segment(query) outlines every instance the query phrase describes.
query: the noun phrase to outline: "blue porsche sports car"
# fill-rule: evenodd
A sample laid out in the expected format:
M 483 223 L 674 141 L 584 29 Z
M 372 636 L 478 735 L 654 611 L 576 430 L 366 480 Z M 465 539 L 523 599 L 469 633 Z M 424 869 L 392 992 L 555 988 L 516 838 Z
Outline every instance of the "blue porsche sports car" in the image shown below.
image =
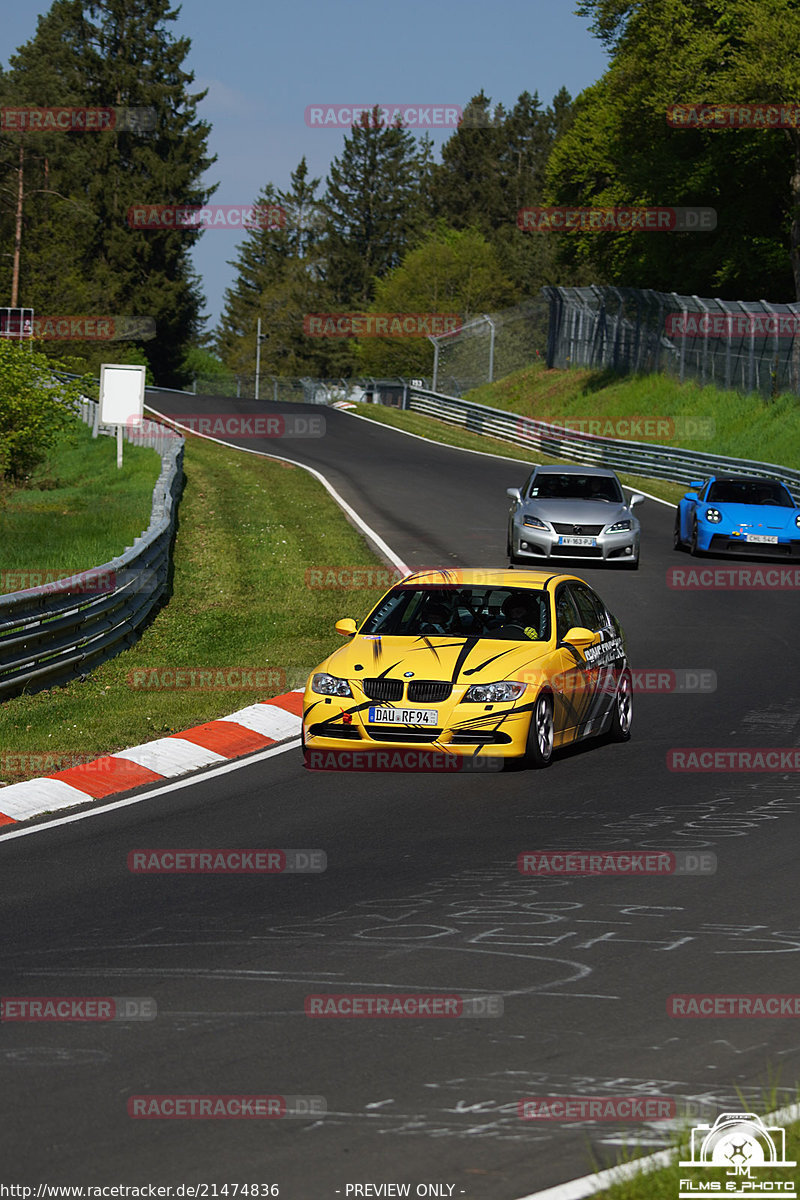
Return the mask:
M 784 484 L 775 479 L 738 476 L 713 476 L 705 481 L 693 481 L 690 486 L 693 490 L 686 493 L 677 507 L 674 534 L 675 549 L 688 548 L 692 555 L 705 552 L 800 558 L 800 510 Z

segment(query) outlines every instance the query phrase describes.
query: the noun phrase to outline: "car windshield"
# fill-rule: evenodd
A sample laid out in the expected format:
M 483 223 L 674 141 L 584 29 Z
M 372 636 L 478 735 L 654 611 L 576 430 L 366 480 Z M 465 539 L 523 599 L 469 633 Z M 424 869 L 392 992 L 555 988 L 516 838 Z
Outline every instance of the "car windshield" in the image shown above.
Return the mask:
M 544 473 L 535 476 L 528 494 L 531 499 L 565 499 L 598 500 L 622 503 L 623 497 L 620 487 L 616 479 L 607 475 L 567 473 Z
M 548 597 L 544 592 L 532 589 L 497 587 L 444 586 L 423 588 L 398 586 L 389 593 L 369 616 L 359 630 L 360 634 L 392 636 L 465 636 L 497 638 L 517 641 L 550 640 L 550 621 Z
M 707 502 L 744 504 L 749 505 L 766 505 L 791 508 L 795 507 L 793 500 L 785 487 L 777 481 L 763 480 L 722 480 L 713 481 L 709 489 Z

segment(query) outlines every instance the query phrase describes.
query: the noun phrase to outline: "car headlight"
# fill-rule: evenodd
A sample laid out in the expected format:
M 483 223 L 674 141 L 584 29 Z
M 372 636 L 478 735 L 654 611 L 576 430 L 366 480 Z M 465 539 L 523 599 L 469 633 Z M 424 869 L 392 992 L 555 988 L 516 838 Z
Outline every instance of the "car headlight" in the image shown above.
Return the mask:
M 708 508 L 705 513 L 705 519 L 711 523 L 719 523 L 722 519 L 721 513 L 715 508 Z
M 622 520 L 615 523 L 608 528 L 606 532 L 615 532 L 630 531 L 632 527 L 632 523 L 630 519 Z
M 338 678 L 326 673 L 317 673 L 313 675 L 311 687 L 314 692 L 326 695 L 352 697 L 352 693 L 348 682 L 344 679 Z
M 800 528 L 800 514 L 797 514 L 795 518 L 795 525 Z
M 523 517 L 523 524 L 532 527 L 539 529 L 546 530 L 548 529 L 548 525 L 537 517 L 529 515 Z
M 525 683 L 514 681 L 503 681 L 482 685 L 478 684 L 472 685 L 467 689 L 462 702 L 492 703 L 501 701 L 516 700 L 524 694 L 526 687 Z

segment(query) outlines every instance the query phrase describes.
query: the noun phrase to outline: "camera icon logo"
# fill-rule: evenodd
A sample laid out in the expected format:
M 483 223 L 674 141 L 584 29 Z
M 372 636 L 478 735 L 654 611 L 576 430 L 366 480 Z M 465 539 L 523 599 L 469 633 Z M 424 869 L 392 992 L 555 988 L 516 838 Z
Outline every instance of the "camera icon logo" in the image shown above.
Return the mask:
M 704 1168 L 726 1168 L 725 1175 L 738 1181 L 726 1184 L 724 1188 L 726 1196 L 743 1197 L 752 1195 L 754 1187 L 761 1186 L 750 1181 L 751 1170 L 769 1167 L 793 1167 L 798 1164 L 785 1158 L 785 1130 L 779 1126 L 767 1126 L 757 1114 L 744 1112 L 722 1113 L 712 1125 L 700 1124 L 691 1129 L 690 1158 L 679 1163 L 681 1167 Z M 693 1185 L 691 1180 L 682 1179 L 680 1196 L 683 1200 L 706 1191 L 708 1185 Z M 783 1197 L 796 1200 L 796 1191 L 793 1183 L 787 1182 L 774 1186 Z

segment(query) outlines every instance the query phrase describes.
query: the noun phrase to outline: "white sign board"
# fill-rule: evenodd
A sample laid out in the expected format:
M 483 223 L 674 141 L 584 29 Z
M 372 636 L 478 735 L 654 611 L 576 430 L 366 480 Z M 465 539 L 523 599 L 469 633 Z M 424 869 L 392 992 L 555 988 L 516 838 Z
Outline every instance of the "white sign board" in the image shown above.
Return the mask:
M 142 420 L 146 370 L 145 366 L 122 364 L 102 364 L 100 376 L 100 424 L 116 425 L 117 455 L 117 467 L 121 469 L 123 458 L 123 427 L 131 428 L 140 424 Z
M 102 364 L 100 376 L 100 424 L 127 426 L 140 423 L 143 415 L 146 367 L 138 365 Z

